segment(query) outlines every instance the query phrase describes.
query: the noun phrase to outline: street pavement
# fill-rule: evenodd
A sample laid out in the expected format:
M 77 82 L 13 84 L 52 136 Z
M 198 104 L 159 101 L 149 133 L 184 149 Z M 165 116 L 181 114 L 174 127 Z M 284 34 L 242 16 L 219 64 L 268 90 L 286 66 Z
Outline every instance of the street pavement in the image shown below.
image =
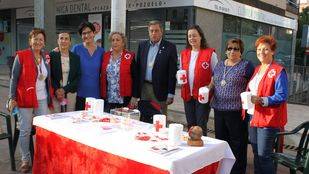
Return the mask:
M 285 129 L 287 130 L 291 130 L 297 126 L 301 123 L 309 120 L 309 106 L 301 105 L 288 104 L 288 123 Z M 180 90 L 181 89 L 177 88 L 175 98 L 173 104 L 169 106 L 168 115 L 168 123 L 174 122 L 181 123 L 186 125 L 186 121 L 184 113 L 183 102 L 180 96 Z M 5 105 L 6 100 L 8 95 L 9 77 L 9 71 L 6 65 L 0 65 L 0 111 L 6 112 Z M 15 174 L 19 172 L 14 172 L 10 170 L 10 162 L 8 144 L 7 140 L 0 140 L 0 174 Z M 252 151 L 250 145 L 248 147 L 248 155 L 247 174 L 253 174 L 253 160 Z M 213 112 L 211 112 L 208 124 L 209 135 L 207 136 L 214 137 L 214 133 Z M 285 144 L 293 147 L 297 145 L 297 141 L 299 141 L 299 136 L 295 136 L 291 138 L 285 139 Z M 277 174 L 285 174 L 290 173 L 288 169 L 279 165 Z M 21 162 L 20 161 L 21 156 L 18 149 L 15 155 L 17 170 Z M 0 126 L 5 130 L 5 124 L 3 120 L 0 120 Z M 287 150 L 292 152 L 294 150 Z

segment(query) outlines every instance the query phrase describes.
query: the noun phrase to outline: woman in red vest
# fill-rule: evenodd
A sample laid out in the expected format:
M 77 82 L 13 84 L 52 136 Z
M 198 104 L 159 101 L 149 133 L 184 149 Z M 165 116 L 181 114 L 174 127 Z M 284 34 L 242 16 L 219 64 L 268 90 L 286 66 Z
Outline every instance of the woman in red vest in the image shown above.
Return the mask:
M 186 70 L 187 76 L 187 83 L 182 85 L 181 90 L 181 95 L 184 101 L 184 105 L 187 122 L 189 128 L 193 126 L 200 126 L 203 131 L 203 135 L 207 135 L 207 125 L 210 109 L 209 103 L 203 104 L 198 101 L 198 96 L 199 88 L 210 84 L 213 73 L 214 67 L 218 61 L 217 56 L 214 49 L 208 47 L 204 34 L 202 30 L 198 25 L 194 25 L 187 30 L 187 42 L 186 49 L 181 51 L 181 58 L 180 62 L 182 70 Z
M 47 53 L 43 52 L 42 50 L 45 45 L 45 39 L 46 39 L 44 30 L 36 28 L 29 33 L 29 40 L 30 48 L 24 50 L 18 51 L 14 61 L 12 74 L 10 84 L 10 94 L 9 111 L 19 112 L 20 132 L 19 136 L 22 159 L 20 170 L 22 173 L 26 173 L 30 171 L 30 150 L 29 152 L 30 135 L 32 127 L 32 122 L 33 116 L 41 115 L 45 115 L 49 113 L 48 104 L 51 104 L 51 98 L 50 94 L 51 88 L 50 73 L 50 69 L 49 65 L 50 59 Z
M 104 111 L 109 113 L 111 109 L 128 106 L 130 102 L 130 107 L 136 107 L 137 103 L 137 99 L 132 96 L 134 92 L 136 88 L 134 85 L 136 85 L 135 80 L 136 75 L 135 61 L 135 54 L 126 50 L 126 38 L 123 33 L 117 32 L 111 32 L 109 39 L 111 43 L 111 51 L 106 52 L 103 56 L 103 59 L 101 69 L 101 95 L 105 102 Z
M 287 110 L 288 82 L 285 68 L 275 62 L 273 57 L 276 49 L 276 40 L 271 36 L 262 36 L 256 40 L 255 45 L 257 52 L 257 57 L 261 63 L 261 65 L 257 66 L 253 75 L 248 85 L 248 88 L 252 95 L 251 100 L 255 107 L 248 109 L 247 113 L 251 116 L 249 132 L 250 141 L 254 155 L 254 167 L 255 173 L 266 174 L 275 174 L 275 170 L 271 155 L 273 148 L 274 137 L 279 130 L 284 127 L 287 122 Z

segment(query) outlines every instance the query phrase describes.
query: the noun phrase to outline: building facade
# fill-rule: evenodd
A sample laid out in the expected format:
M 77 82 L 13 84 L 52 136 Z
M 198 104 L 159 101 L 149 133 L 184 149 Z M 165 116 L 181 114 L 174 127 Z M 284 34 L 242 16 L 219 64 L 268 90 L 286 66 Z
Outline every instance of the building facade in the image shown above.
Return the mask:
M 162 21 L 164 28 L 164 37 L 177 45 L 178 52 L 185 47 L 186 41 L 186 29 L 193 24 L 199 24 L 204 31 L 208 42 L 210 46 L 215 48 L 219 57 L 224 58 L 225 54 L 224 52 L 225 42 L 232 37 L 239 37 L 245 42 L 245 49 L 243 58 L 251 60 L 256 64 L 258 63 L 255 52 L 254 43 L 257 38 L 262 35 L 274 35 L 278 41 L 278 48 L 276 56 L 276 60 L 286 66 L 290 70 L 294 63 L 295 41 L 296 37 L 298 8 L 297 3 L 290 3 L 295 0 L 183 0 L 127 0 L 126 31 L 129 49 L 136 51 L 139 41 L 143 40 L 148 38 L 147 27 L 148 22 L 155 19 Z M 102 39 L 102 45 L 107 49 L 109 48 L 108 37 L 110 30 L 111 0 L 56 0 L 56 32 L 65 31 L 70 32 L 72 36 L 72 42 L 77 43 L 81 42 L 81 38 L 77 33 L 77 27 L 83 21 L 96 22 L 101 28 L 95 39 Z M 28 45 L 28 34 L 34 25 L 34 15 L 33 0 L 17 0 L 13 1 L 5 0 L 0 0 L 0 51 L 0 64 L 6 63 L 6 57 L 14 54 L 15 50 L 26 48 Z M 56 42 L 56 37 L 55 40 L 50 42 Z
M 309 0 L 300 0 L 300 4 L 299 7 L 301 13 L 305 7 L 306 8 L 309 7 Z

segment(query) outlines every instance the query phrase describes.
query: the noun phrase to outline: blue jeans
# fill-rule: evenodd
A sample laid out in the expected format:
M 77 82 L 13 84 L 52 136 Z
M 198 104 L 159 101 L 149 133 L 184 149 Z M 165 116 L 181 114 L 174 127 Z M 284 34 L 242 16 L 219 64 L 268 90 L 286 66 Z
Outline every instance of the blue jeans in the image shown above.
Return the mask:
M 32 128 L 32 124 L 33 116 L 43 115 L 47 115 L 49 112 L 47 101 L 47 99 L 42 99 L 44 100 L 38 100 L 38 108 L 19 108 L 19 112 L 20 112 L 19 116 L 20 128 L 19 127 L 20 132 L 19 137 L 20 145 L 20 149 L 22 157 L 22 161 L 29 162 L 30 160 L 30 152 L 29 148 L 30 140 L 30 136 Z
M 249 130 L 249 140 L 251 144 L 254 156 L 254 173 L 257 174 L 275 174 L 275 170 L 273 161 L 271 157 L 271 155 L 273 152 L 273 144 L 276 133 L 279 132 L 279 128 L 273 128 L 261 127 L 263 128 L 255 127 L 250 127 Z

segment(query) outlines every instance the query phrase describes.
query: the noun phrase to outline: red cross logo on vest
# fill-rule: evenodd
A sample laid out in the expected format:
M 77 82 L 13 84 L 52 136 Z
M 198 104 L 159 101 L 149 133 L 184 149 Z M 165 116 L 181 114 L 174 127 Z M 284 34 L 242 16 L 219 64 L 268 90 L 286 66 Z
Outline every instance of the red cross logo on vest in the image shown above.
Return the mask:
M 180 78 L 180 80 L 184 81 L 182 82 L 185 83 L 186 81 L 186 75 L 184 73 Z
M 203 62 L 202 64 L 202 68 L 206 70 L 209 66 L 209 64 L 207 62 Z
M 200 101 L 203 101 L 205 99 L 203 95 L 200 94 L 198 97 L 199 102 Z
M 156 132 L 159 132 L 159 129 L 163 127 L 163 125 L 159 123 L 161 122 L 157 120 L 155 123 L 155 128 Z
M 268 72 L 268 76 L 269 78 L 273 78 L 276 74 L 276 71 L 277 70 L 273 69 Z
M 127 53 L 126 53 L 124 57 L 126 58 L 124 59 L 128 59 L 127 60 L 131 58 L 131 55 Z
M 85 110 L 87 110 L 91 108 L 91 106 L 87 101 L 85 105 Z

